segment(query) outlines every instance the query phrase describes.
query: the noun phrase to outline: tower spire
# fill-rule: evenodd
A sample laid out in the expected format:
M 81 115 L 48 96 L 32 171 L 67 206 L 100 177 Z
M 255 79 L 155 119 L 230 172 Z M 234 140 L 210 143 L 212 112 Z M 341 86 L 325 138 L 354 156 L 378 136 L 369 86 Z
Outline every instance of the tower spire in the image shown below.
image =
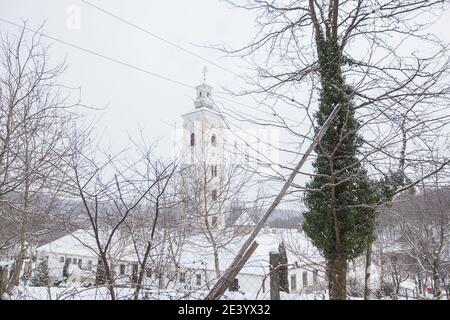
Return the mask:
M 196 108 L 206 107 L 211 108 L 213 107 L 212 92 L 212 87 L 207 84 L 206 83 L 206 77 L 208 70 L 206 66 L 205 66 L 202 71 L 203 75 L 203 83 L 197 86 L 196 89 L 197 93 L 196 98 L 194 104 Z
M 203 75 L 203 82 L 206 83 L 206 75 L 208 71 L 207 67 L 205 65 L 202 71 Z

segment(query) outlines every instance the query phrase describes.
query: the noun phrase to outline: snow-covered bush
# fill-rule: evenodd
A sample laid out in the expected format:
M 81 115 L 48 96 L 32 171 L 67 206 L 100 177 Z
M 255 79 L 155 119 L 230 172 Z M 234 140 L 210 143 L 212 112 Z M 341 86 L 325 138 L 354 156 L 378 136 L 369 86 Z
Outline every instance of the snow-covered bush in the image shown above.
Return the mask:
M 49 273 L 48 262 L 46 258 L 40 260 L 38 265 L 35 270 L 32 278 L 31 281 L 32 286 L 48 286 L 49 284 Z

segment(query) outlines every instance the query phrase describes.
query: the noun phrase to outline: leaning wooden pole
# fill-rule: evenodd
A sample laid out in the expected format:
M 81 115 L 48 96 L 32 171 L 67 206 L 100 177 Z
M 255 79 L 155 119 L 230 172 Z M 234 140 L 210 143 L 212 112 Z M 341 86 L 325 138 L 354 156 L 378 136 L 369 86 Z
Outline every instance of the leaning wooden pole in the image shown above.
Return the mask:
M 247 250 L 251 247 L 256 237 L 265 224 L 269 217 L 281 201 L 283 199 L 297 174 L 305 163 L 307 159 L 312 152 L 321 140 L 323 136 L 340 110 L 340 105 L 337 105 L 328 118 L 299 162 L 288 178 L 283 187 L 273 202 L 259 222 L 258 222 L 253 231 L 245 242 L 229 267 L 222 275 L 220 279 L 216 283 L 209 293 L 206 298 L 208 300 L 215 300 L 220 298 L 224 292 L 223 287 L 225 283 L 229 283 L 232 279 L 229 279 L 231 274 L 236 274 L 236 269 L 243 266 L 241 262 L 242 258 L 246 255 Z
M 227 270 L 227 276 L 225 277 L 223 276 L 219 278 L 215 286 L 216 289 L 213 293 L 212 289 L 206 298 L 206 300 L 214 300 L 220 298 L 225 292 L 231 283 L 236 277 L 242 268 L 246 263 L 258 246 L 258 244 L 255 240 L 250 247 L 240 259 L 239 259 L 237 264 L 233 266 L 233 268 Z

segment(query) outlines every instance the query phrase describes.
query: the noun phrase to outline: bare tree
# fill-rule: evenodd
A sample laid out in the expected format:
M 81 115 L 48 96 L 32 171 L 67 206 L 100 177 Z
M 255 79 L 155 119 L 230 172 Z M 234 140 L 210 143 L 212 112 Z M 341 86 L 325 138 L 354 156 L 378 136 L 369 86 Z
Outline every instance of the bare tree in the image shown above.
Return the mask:
M 131 217 L 124 222 L 130 233 L 134 249 L 138 263 L 138 268 L 136 276 L 133 282 L 135 287 L 134 294 L 134 299 L 138 300 L 147 272 L 152 269 L 155 261 L 151 259 L 151 254 L 166 241 L 164 235 L 162 238 L 157 236 L 158 231 L 165 233 L 164 227 L 167 227 L 161 217 L 165 210 L 173 208 L 177 205 L 173 197 L 170 193 L 170 184 L 176 172 L 177 166 L 175 161 L 165 162 L 156 158 L 152 149 L 144 145 L 140 146 L 135 143 L 134 146 L 139 150 L 138 152 L 143 160 L 143 168 L 135 173 L 141 176 L 143 181 L 147 181 L 147 186 L 149 186 L 149 192 L 147 192 L 140 208 L 143 214 Z M 135 192 L 142 192 L 138 188 Z M 161 256 L 165 257 L 164 252 Z
M 95 241 L 95 246 L 83 243 L 97 254 L 105 275 L 106 285 L 112 299 L 116 300 L 115 285 L 115 264 L 119 257 L 109 254 L 111 250 L 124 254 L 128 252 L 114 247 L 122 241 L 125 248 L 130 244 L 130 237 L 126 232 L 126 222 L 137 209 L 141 202 L 145 200 L 149 193 L 163 181 L 167 180 L 173 172 L 173 166 L 166 166 L 153 180 L 143 179 L 137 168 L 147 168 L 147 159 L 135 157 L 132 163 L 121 158 L 125 150 L 113 156 L 106 153 L 103 162 L 99 155 L 82 153 L 75 154 L 70 163 L 72 170 L 70 177 L 72 178 L 73 194 L 77 194 L 83 205 L 83 210 Z M 146 270 L 141 268 L 140 272 L 141 276 Z
M 27 34 L 25 24 L 17 35 L 1 35 L 0 54 L 0 173 L 1 229 L 0 250 L 12 250 L 15 257 L 14 265 L 6 292 L 11 292 L 19 283 L 24 261 L 29 255 L 30 245 L 38 243 L 39 239 L 51 230 L 51 214 L 59 205 L 58 198 L 65 184 L 62 172 L 68 169 L 64 162 L 69 156 L 71 146 L 70 135 L 74 131 L 77 118 L 76 107 L 81 105 L 77 102 L 71 104 L 69 95 L 62 85 L 57 82 L 59 77 L 65 71 L 65 63 L 52 66 L 49 60 L 49 47 L 44 44 L 39 33 Z
M 194 233 L 202 234 L 206 242 L 202 243 L 197 243 L 197 245 L 211 247 L 214 258 L 214 267 L 217 277 L 221 276 L 220 257 L 220 252 L 236 238 L 231 225 L 227 225 L 225 216 L 231 208 L 231 204 L 245 191 L 246 184 L 249 180 L 249 174 L 245 171 L 240 163 L 232 163 L 223 161 L 219 163 L 212 161 L 208 151 L 215 147 L 209 146 L 203 153 L 197 154 L 194 163 L 183 167 L 182 172 L 182 190 L 180 190 L 183 197 L 183 210 L 187 220 L 189 220 Z
M 448 153 L 441 154 L 439 158 L 433 157 L 428 148 L 437 141 L 443 144 L 447 135 L 450 115 L 447 108 L 449 94 L 447 46 L 427 31 L 434 14 L 445 8 L 445 1 L 339 1 L 329 0 L 317 1 L 307 0 L 299 1 L 229 0 L 235 7 L 256 12 L 258 31 L 248 44 L 237 49 L 225 47 L 220 48 L 231 56 L 244 59 L 249 64 L 249 75 L 241 78 L 245 83 L 246 90 L 231 88 L 228 93 L 237 96 L 250 96 L 260 105 L 251 112 L 222 107 L 236 121 L 274 127 L 284 131 L 287 138 L 276 148 L 286 155 L 287 160 L 272 167 L 273 173 L 269 179 L 274 182 L 283 181 L 292 167 L 292 158 L 301 156 L 303 142 L 311 139 L 316 122 L 319 126 L 335 104 L 342 104 L 342 108 L 330 135 L 317 149 L 316 173 L 304 172 L 317 184 L 304 187 L 301 183 L 293 184 L 298 192 L 317 193 L 314 198 L 334 199 L 329 211 L 331 225 L 325 238 L 320 238 L 320 232 L 315 232 L 314 242 L 324 248 L 330 268 L 330 298 L 345 299 L 346 260 L 362 254 L 374 238 L 367 228 L 367 237 L 363 235 L 361 226 L 373 228 L 374 210 L 380 203 L 388 201 L 396 194 L 414 186 L 449 164 Z M 341 192 L 366 179 L 366 187 L 358 187 L 354 191 L 362 190 L 363 196 L 340 198 Z M 372 197 L 371 181 L 382 181 L 388 196 Z M 418 164 L 428 164 L 422 176 L 408 182 L 405 178 L 412 174 Z M 345 219 L 358 211 L 359 227 L 354 230 Z M 410 44 L 421 42 L 428 50 L 410 52 Z M 350 248 L 344 240 L 361 236 L 361 242 Z M 319 161 L 327 161 L 328 170 L 317 170 Z M 353 144 L 354 156 L 350 156 L 348 146 Z M 361 218 L 372 216 L 365 224 Z
M 402 200 L 404 201 L 401 206 L 395 206 L 392 210 L 400 228 L 401 240 L 410 256 L 414 258 L 420 271 L 431 278 L 435 297 L 440 298 L 442 294 L 442 289 L 446 285 L 441 282 L 448 277 L 447 270 L 450 263 L 449 249 L 450 235 L 450 213 L 449 192 L 448 187 L 440 187 L 438 177 L 434 177 L 435 186 L 430 185 L 421 189 L 419 194 L 406 196 Z

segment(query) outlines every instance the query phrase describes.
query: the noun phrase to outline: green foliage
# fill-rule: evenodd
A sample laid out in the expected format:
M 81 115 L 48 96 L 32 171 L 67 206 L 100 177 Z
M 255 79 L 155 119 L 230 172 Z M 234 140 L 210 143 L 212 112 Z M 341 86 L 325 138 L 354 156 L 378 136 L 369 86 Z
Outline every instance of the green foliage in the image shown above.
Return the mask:
M 287 253 L 285 247 L 284 242 L 281 242 L 278 249 L 280 256 L 279 262 L 280 266 L 278 271 L 279 279 L 279 283 L 280 291 L 284 292 L 289 293 L 288 271 L 288 265 L 287 267 L 288 262 Z
M 411 180 L 406 176 L 404 172 L 400 170 L 394 171 L 390 170 L 383 178 L 376 182 L 376 186 L 379 197 L 382 202 L 387 202 L 391 201 L 396 193 L 400 188 L 405 186 L 411 183 Z M 414 187 L 408 190 L 409 193 L 414 194 Z
M 304 214 L 305 220 L 303 227 L 305 233 L 320 250 L 327 260 L 335 256 L 337 252 L 336 237 L 331 209 L 332 205 L 336 206 L 336 214 L 338 219 L 341 241 L 341 253 L 345 254 L 348 259 L 354 259 L 363 253 L 365 248 L 374 240 L 373 232 L 375 227 L 376 216 L 376 212 L 373 208 L 361 207 L 352 207 L 350 206 L 368 203 L 364 199 L 370 199 L 372 195 L 372 185 L 369 180 L 363 176 L 350 183 L 344 183 L 338 188 L 334 205 L 328 191 L 328 197 L 322 193 L 309 193 L 305 199 L 305 203 L 310 210 Z M 308 187 L 315 187 L 312 182 Z M 366 174 L 362 170 L 361 175 Z
M 49 286 L 49 272 L 48 261 L 45 257 L 39 261 L 38 265 L 34 271 L 34 274 L 31 280 L 31 285 L 34 286 Z
M 322 83 L 319 110 L 316 115 L 318 124 L 317 131 L 322 126 L 336 105 L 341 105 L 340 111 L 323 137 L 321 142 L 316 148 L 317 157 L 313 165 L 316 174 L 306 186 L 310 189 L 315 189 L 305 193 L 305 204 L 309 210 L 304 215 L 305 219 L 303 229 L 305 233 L 322 253 L 326 259 L 331 259 L 339 255 L 345 255 L 347 259 L 352 259 L 362 254 L 367 245 L 373 241 L 373 232 L 375 227 L 376 215 L 375 209 L 363 205 L 377 200 L 376 186 L 368 177 L 366 172 L 357 156 L 363 140 L 357 135 L 360 125 L 356 119 L 352 103 L 353 90 L 346 85 L 341 71 L 342 59 L 338 46 L 334 43 L 323 40 L 318 49 L 320 72 Z M 341 240 L 338 245 L 337 241 L 333 213 L 335 211 Z
M 315 150 L 317 157 L 313 164 L 315 175 L 307 185 L 309 190 L 305 195 L 305 204 L 309 210 L 304 215 L 303 229 L 305 233 L 328 260 L 342 254 L 348 259 L 354 259 L 363 253 L 365 248 L 374 240 L 374 231 L 376 224 L 376 205 L 391 200 L 399 188 L 410 183 L 402 171 L 391 171 L 381 179 L 377 181 L 371 180 L 358 156 L 358 151 L 362 144 L 363 140 L 358 134 L 360 125 L 356 119 L 352 102 L 353 94 L 352 88 L 346 85 L 341 69 L 342 65 L 350 65 L 352 60 L 342 55 L 336 42 L 322 39 L 318 47 L 318 56 L 320 68 L 321 85 L 319 110 L 316 115 L 317 121 L 316 132 L 322 126 L 336 105 L 340 105 L 341 109 Z M 337 243 L 335 219 L 339 231 L 340 243 Z M 334 211 L 337 219 L 332 216 Z

